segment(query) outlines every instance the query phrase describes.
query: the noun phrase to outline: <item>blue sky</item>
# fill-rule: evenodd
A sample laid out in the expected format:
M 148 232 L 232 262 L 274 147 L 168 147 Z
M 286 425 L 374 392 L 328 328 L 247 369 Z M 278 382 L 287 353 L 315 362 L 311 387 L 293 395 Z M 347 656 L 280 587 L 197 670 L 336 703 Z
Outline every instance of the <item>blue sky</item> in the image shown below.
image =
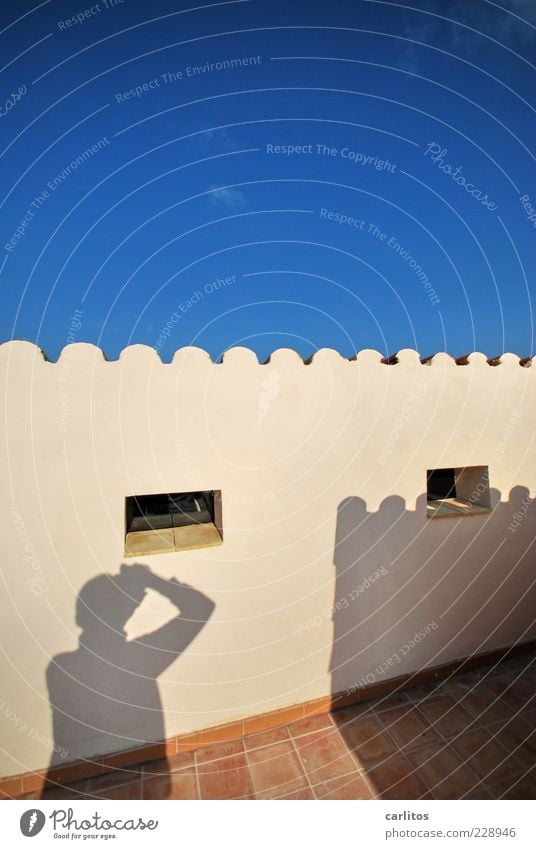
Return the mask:
M 425 356 L 443 349 L 457 356 L 470 352 L 532 354 L 536 227 L 535 138 L 536 5 L 530 0 L 456 0 L 284 2 L 280 0 L 218 3 L 118 0 L 31 3 L 4 1 L 1 8 L 0 172 L 1 176 L 1 342 L 15 337 L 34 341 L 54 360 L 68 340 L 98 343 L 111 360 L 128 344 L 143 343 L 155 347 L 166 362 L 181 345 L 197 344 L 217 359 L 230 346 L 247 345 L 263 360 L 277 347 L 291 347 L 307 357 L 320 347 L 334 347 L 347 357 L 366 347 L 388 354 L 410 346 Z

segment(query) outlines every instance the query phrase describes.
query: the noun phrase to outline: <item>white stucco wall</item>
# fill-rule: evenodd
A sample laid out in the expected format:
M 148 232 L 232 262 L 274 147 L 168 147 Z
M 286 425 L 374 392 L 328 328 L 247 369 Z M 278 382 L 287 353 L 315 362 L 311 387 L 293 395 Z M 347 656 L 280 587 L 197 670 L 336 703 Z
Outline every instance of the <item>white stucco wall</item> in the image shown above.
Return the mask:
M 423 366 L 414 351 L 400 352 L 398 365 L 383 365 L 377 352 L 364 351 L 352 362 L 324 349 L 306 366 L 295 353 L 279 349 L 264 366 L 246 349 L 232 349 L 218 365 L 199 349 L 183 349 L 165 366 L 152 349 L 133 345 L 115 362 L 106 362 L 100 349 L 82 343 L 66 347 L 57 363 L 47 362 L 35 346 L 20 341 L 0 345 L 0 379 L 4 426 L 0 449 L 1 476 L 0 534 L 2 582 L 1 669 L 2 775 L 45 767 L 51 757 L 53 732 L 45 671 L 52 658 L 77 649 L 80 630 L 75 623 L 76 596 L 87 581 L 100 573 L 117 574 L 124 559 L 124 500 L 127 495 L 207 489 L 222 490 L 224 544 L 219 547 L 138 558 L 156 574 L 189 583 L 215 604 L 206 626 L 158 678 L 167 737 L 344 690 L 366 678 L 377 681 L 536 636 L 535 495 L 536 371 L 509 354 L 493 367 L 478 353 L 463 367 L 444 354 Z M 457 519 L 426 520 L 426 468 L 488 465 L 494 510 L 488 514 Z M 153 589 L 127 626 L 130 638 L 150 632 L 177 613 L 171 602 Z M 81 753 L 90 756 L 120 749 L 126 743 L 100 734 L 98 715 Z M 409 640 L 431 622 L 435 626 L 412 648 Z M 151 736 L 140 711 L 139 742 Z M 381 577 L 366 589 L 362 583 L 377 570 Z

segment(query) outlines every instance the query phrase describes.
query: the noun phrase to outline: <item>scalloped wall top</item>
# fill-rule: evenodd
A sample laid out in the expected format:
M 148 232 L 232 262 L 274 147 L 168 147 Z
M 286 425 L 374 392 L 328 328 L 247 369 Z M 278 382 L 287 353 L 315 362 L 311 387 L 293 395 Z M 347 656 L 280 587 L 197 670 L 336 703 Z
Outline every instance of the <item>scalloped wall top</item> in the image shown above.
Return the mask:
M 176 350 L 170 363 L 164 363 L 155 348 L 142 344 L 133 344 L 123 349 L 115 360 L 108 358 L 100 347 L 91 343 L 79 342 L 64 345 L 56 362 L 50 360 L 42 349 L 32 342 L 21 340 L 11 340 L 0 344 L 0 357 L 8 358 L 12 356 L 41 359 L 52 365 L 73 358 L 104 362 L 147 361 L 168 365 L 187 360 L 196 360 L 205 364 L 226 365 L 234 364 L 253 365 L 279 364 L 287 367 L 323 363 L 336 365 L 341 363 L 378 364 L 391 366 L 400 364 L 410 366 L 424 365 L 461 366 L 520 366 L 527 369 L 532 363 L 532 357 L 522 357 L 509 351 L 491 359 L 481 352 L 472 352 L 456 358 L 445 352 L 440 352 L 423 358 L 415 349 L 404 349 L 385 358 L 379 351 L 364 348 L 349 359 L 330 347 L 318 349 L 312 356 L 304 359 L 294 349 L 282 348 L 274 350 L 267 359 L 260 362 L 256 353 L 250 348 L 237 346 L 226 350 L 219 360 L 214 360 L 205 349 L 194 346 L 185 346 Z

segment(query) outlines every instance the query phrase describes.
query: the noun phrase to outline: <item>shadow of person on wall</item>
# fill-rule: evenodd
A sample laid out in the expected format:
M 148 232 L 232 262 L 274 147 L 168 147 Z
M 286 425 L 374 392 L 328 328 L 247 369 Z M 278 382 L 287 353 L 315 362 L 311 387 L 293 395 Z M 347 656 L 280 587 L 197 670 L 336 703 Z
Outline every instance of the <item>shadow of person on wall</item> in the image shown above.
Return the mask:
M 214 611 L 214 603 L 201 592 L 172 578 L 168 580 L 153 573 L 146 565 L 122 565 L 118 575 L 101 574 L 88 581 L 81 589 L 76 602 L 76 623 L 82 629 L 77 650 L 56 655 L 47 668 L 47 682 L 53 721 L 54 750 L 47 776 L 45 791 L 61 781 L 60 765 L 80 760 L 98 761 L 104 754 L 130 750 L 149 744 L 158 744 L 165 740 L 165 723 L 157 679 L 190 644 L 202 629 Z M 141 604 L 149 588 L 166 597 L 179 611 L 178 615 L 153 632 L 132 640 L 127 639 L 124 626 Z M 128 782 L 135 773 L 120 769 L 115 783 Z M 160 780 L 159 798 L 167 798 L 170 781 Z M 162 780 L 169 773 L 163 759 L 157 772 Z M 98 778 L 87 786 L 99 786 Z M 165 758 L 163 745 L 160 757 Z

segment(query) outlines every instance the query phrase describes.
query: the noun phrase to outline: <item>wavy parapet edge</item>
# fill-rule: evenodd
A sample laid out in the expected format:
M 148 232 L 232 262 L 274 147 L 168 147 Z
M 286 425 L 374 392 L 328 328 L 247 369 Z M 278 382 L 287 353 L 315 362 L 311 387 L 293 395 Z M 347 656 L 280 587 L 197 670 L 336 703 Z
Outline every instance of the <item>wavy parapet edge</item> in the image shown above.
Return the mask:
M 276 348 L 268 357 L 261 361 L 255 351 L 247 347 L 235 346 L 226 350 L 219 358 L 215 359 L 203 348 L 196 346 L 185 346 L 175 350 L 170 362 L 164 362 L 158 350 L 151 346 L 137 343 L 124 347 L 116 358 L 108 358 L 100 346 L 85 342 L 74 342 L 63 346 L 56 361 L 51 360 L 43 349 L 34 343 L 26 340 L 10 340 L 0 344 L 0 359 L 20 358 L 41 361 L 53 366 L 63 362 L 88 361 L 111 363 L 123 363 L 135 361 L 152 361 L 166 367 L 196 361 L 205 365 L 234 365 L 238 364 L 263 366 L 268 364 L 289 367 L 300 365 L 356 363 L 360 365 L 413 366 L 461 366 L 518 367 L 529 368 L 532 364 L 533 356 L 521 357 L 515 353 L 507 352 L 493 358 L 476 351 L 457 357 L 443 351 L 424 357 L 414 349 L 402 349 L 388 357 L 373 349 L 362 349 L 349 358 L 332 348 L 321 348 L 305 359 L 292 348 Z

